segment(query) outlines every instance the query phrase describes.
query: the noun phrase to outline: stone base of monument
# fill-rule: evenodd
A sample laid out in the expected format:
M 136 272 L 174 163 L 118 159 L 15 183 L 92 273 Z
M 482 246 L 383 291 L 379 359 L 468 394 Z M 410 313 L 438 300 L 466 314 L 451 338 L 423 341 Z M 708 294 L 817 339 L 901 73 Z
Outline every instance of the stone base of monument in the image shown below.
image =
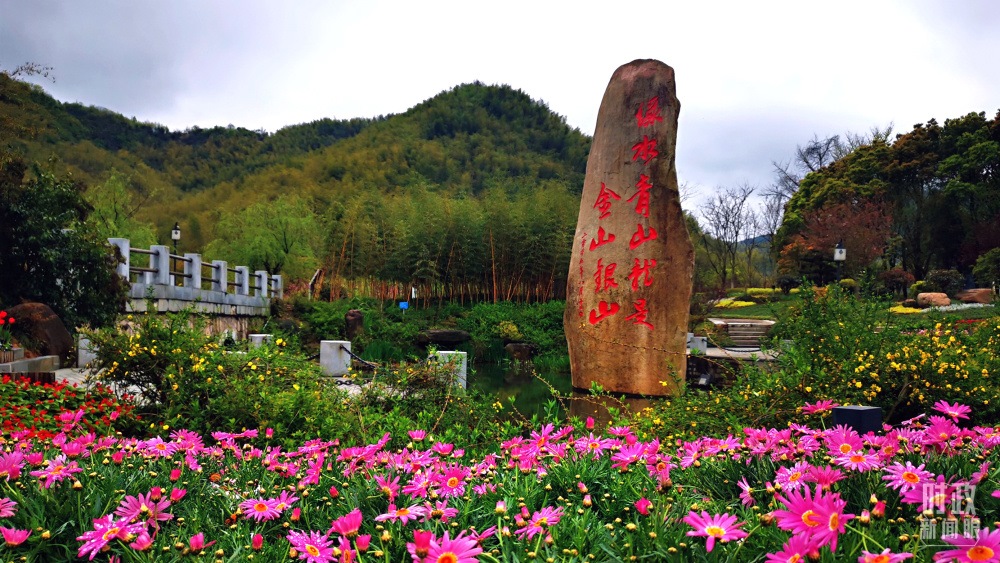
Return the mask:
M 842 406 L 833 408 L 833 425 L 845 425 L 852 428 L 859 433 L 863 435 L 868 432 L 879 432 L 882 428 L 882 409 L 878 407 L 868 406 Z

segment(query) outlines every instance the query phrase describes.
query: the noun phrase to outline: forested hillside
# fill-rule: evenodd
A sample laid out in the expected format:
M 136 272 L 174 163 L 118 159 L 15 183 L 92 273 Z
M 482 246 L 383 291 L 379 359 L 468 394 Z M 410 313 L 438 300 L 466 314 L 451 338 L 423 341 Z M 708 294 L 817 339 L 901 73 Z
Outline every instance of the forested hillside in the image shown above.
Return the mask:
M 160 125 L 138 122 L 110 110 L 56 101 L 41 88 L 0 75 L 0 151 L 20 156 L 91 186 L 91 203 L 116 208 L 103 216 L 123 216 L 151 224 L 154 236 L 164 243 L 175 221 L 182 227 L 182 251 L 198 251 L 303 278 L 324 265 L 324 279 L 336 290 L 343 283 L 415 283 L 454 295 L 555 296 L 563 289 L 590 139 L 526 94 L 509 86 L 459 85 L 398 115 L 346 120 L 323 119 L 270 133 L 231 126 L 173 132 Z
M 869 273 L 898 268 L 920 280 L 933 270 L 954 269 L 968 276 L 979 258 L 992 249 L 1000 247 L 1000 112 L 991 120 L 983 113 L 970 113 L 962 117 L 945 120 L 943 126 L 933 119 L 891 139 L 878 139 L 858 147 L 827 166 L 805 176 L 789 202 L 778 238 L 782 251 L 782 267 L 786 272 L 811 275 L 820 267 L 830 267 L 829 251 L 841 239 L 848 250 L 848 274 L 853 275 L 867 269 Z M 996 280 L 977 280 L 986 286 Z

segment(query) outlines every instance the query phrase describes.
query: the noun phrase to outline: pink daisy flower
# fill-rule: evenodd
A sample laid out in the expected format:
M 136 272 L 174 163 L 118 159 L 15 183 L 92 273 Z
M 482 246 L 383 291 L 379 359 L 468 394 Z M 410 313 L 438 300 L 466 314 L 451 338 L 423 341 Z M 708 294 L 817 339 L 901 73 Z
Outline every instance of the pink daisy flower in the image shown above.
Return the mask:
M 400 480 L 400 476 L 395 476 L 395 479 L 391 480 L 387 477 L 384 477 L 380 475 L 376 475 L 374 478 L 377 486 L 382 493 L 386 495 L 390 502 L 391 502 L 395 499 L 399 492 L 400 488 L 399 484 Z
M 806 534 L 793 534 L 783 546 L 780 552 L 767 554 L 766 563 L 800 563 L 820 559 L 819 546 L 811 536 Z
M 827 466 L 823 467 L 811 466 L 808 470 L 804 480 L 807 482 L 814 483 L 821 486 L 824 491 L 829 491 L 832 485 L 845 477 L 844 473 L 838 469 Z
M 934 404 L 933 409 L 951 417 L 956 421 L 959 419 L 969 419 L 968 415 L 972 410 L 970 407 L 956 403 L 952 405 L 942 399 Z
M 716 540 L 723 542 L 745 538 L 749 534 L 739 528 L 746 522 L 737 522 L 737 517 L 724 513 L 720 515 L 709 515 L 706 511 L 702 511 L 700 515 L 692 511 L 682 520 L 695 529 L 686 533 L 687 536 L 698 537 L 706 537 L 706 552 L 712 552 Z
M 326 563 L 335 560 L 333 548 L 327 535 L 314 531 L 308 533 L 297 531 L 292 531 L 287 534 L 287 539 L 290 543 L 299 553 L 298 558 L 306 561 L 309 563 Z
M 829 545 L 831 550 L 835 552 L 838 536 L 845 531 L 845 523 L 855 515 L 843 513 L 846 503 L 838 493 L 823 493 L 822 488 L 817 485 L 814 496 L 808 488 L 803 488 L 804 494 L 797 491 L 791 491 L 784 497 L 776 495 L 776 500 L 786 505 L 787 510 L 777 510 L 773 512 L 779 528 L 801 534 L 806 534 L 817 540 L 818 546 Z
M 409 507 L 397 508 L 395 504 L 390 504 L 386 513 L 375 517 L 375 521 L 382 521 L 399 522 L 404 526 L 410 521 L 425 518 L 428 514 L 428 509 L 418 505 L 414 505 Z
M 782 467 L 778 470 L 775 478 L 775 482 L 780 485 L 785 490 L 795 490 L 802 486 L 804 478 L 807 472 L 812 466 L 808 463 L 803 461 L 797 463 L 791 467 Z
M 821 400 L 814 403 L 808 403 L 803 406 L 802 410 L 803 414 L 822 414 L 830 411 L 834 408 L 840 406 L 839 404 L 831 400 Z
M 112 515 L 106 515 L 101 518 L 93 520 L 94 529 L 87 532 L 76 538 L 84 544 L 78 549 L 78 557 L 83 557 L 89 554 L 91 560 L 115 539 L 129 541 L 145 526 L 141 523 L 131 524 L 125 519 L 115 520 Z
M 924 464 L 914 467 L 911 462 L 907 461 L 905 465 L 897 462 L 890 466 L 885 468 L 882 479 L 888 482 L 887 486 L 897 490 L 902 493 L 921 487 L 923 483 L 934 480 L 934 474 L 928 471 L 924 470 Z
M 461 532 L 454 538 L 449 537 L 447 530 L 439 541 L 432 539 L 428 553 L 427 560 L 432 562 L 463 563 L 474 563 L 478 561 L 477 557 L 482 551 L 476 540 L 465 536 Z
M 547 532 L 548 528 L 558 523 L 563 513 L 563 508 L 546 507 L 538 511 L 534 512 L 526 526 L 516 531 L 515 534 L 523 539 L 529 540 L 540 533 Z
M 878 455 L 864 450 L 853 450 L 850 454 L 837 457 L 833 460 L 836 465 L 860 472 L 864 472 L 880 468 L 880 463 L 878 459 Z
M 360 509 L 356 509 L 344 516 L 333 521 L 330 529 L 327 533 L 336 533 L 351 539 L 357 536 L 362 523 L 363 518 Z
M 934 555 L 934 561 L 948 562 L 957 560 L 962 563 L 975 562 L 988 562 L 995 563 L 1000 560 L 1000 530 L 991 530 L 983 528 L 974 539 L 960 535 L 949 535 L 940 539 L 955 546 L 955 549 L 945 550 L 939 552 Z
M 413 530 L 414 542 L 407 542 L 407 551 L 410 553 L 413 563 L 423 563 L 430 551 L 434 534 L 429 530 Z
M 897 563 L 906 559 L 913 557 L 912 553 L 907 552 L 895 554 L 890 549 L 886 548 L 881 553 L 875 554 L 871 553 L 866 550 L 863 550 L 863 554 L 858 558 L 858 563 Z
M 2 535 L 5 545 L 12 547 L 19 545 L 25 541 L 31 535 L 31 530 L 13 529 L 0 526 L 0 535 Z
M 65 455 L 60 455 L 50 460 L 44 469 L 30 472 L 30 475 L 37 477 L 43 481 L 42 486 L 47 489 L 54 484 L 71 477 L 72 475 L 83 471 L 78 465 L 76 461 L 68 462 Z
M 9 498 L 2 498 L 0 501 L 0 518 L 9 518 L 13 517 L 16 512 L 16 508 L 17 502 L 12 500 Z
M 240 503 L 239 507 L 247 519 L 253 519 L 258 522 L 274 520 L 280 516 L 281 512 L 277 508 L 279 503 L 277 499 L 269 499 L 256 498 L 252 499 L 248 499 Z
M 132 496 L 133 495 L 126 496 L 115 511 L 116 515 L 129 522 L 136 522 L 141 520 L 148 523 L 154 524 L 158 521 L 168 521 L 174 517 L 170 514 L 164 511 L 170 507 L 170 501 L 166 499 L 161 499 L 156 501 L 152 501 L 153 493 L 152 491 L 144 495 Z

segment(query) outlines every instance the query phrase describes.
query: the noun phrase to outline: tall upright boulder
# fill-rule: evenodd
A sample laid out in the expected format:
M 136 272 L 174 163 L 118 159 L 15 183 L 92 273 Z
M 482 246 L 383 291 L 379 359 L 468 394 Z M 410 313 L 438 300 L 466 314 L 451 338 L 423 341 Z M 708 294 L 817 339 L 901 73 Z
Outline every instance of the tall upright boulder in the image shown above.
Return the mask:
M 588 163 L 569 272 L 564 327 L 568 343 L 574 388 L 588 389 L 595 382 L 608 391 L 638 395 L 668 395 L 678 393 L 686 369 L 686 338 L 694 265 L 694 252 L 681 208 L 675 166 L 675 150 L 679 107 L 672 68 L 656 60 L 636 60 L 615 70 L 601 104 Z

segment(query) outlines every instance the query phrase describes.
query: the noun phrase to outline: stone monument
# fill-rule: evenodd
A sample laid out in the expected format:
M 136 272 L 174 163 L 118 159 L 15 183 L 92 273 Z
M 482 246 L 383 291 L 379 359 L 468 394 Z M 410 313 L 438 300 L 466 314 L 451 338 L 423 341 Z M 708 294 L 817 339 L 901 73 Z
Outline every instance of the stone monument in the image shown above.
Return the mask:
M 686 370 L 686 339 L 694 264 L 694 252 L 681 208 L 675 169 L 675 148 L 679 107 L 672 68 L 656 60 L 636 60 L 617 69 L 611 78 L 600 107 L 588 162 L 568 279 L 564 326 L 569 348 L 573 387 L 588 390 L 595 382 L 609 392 L 639 395 L 677 395 Z

